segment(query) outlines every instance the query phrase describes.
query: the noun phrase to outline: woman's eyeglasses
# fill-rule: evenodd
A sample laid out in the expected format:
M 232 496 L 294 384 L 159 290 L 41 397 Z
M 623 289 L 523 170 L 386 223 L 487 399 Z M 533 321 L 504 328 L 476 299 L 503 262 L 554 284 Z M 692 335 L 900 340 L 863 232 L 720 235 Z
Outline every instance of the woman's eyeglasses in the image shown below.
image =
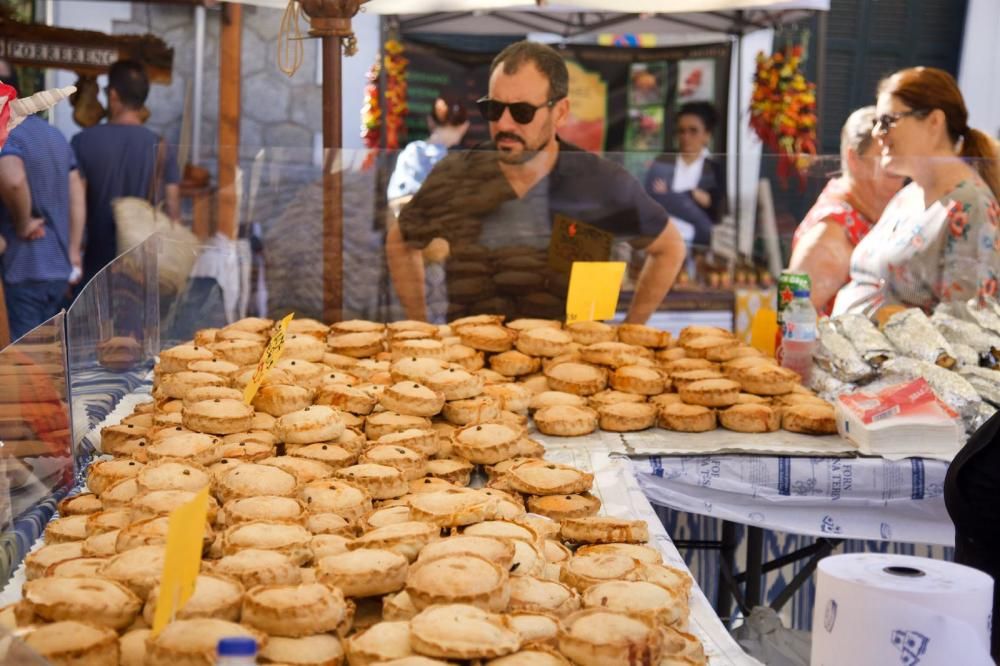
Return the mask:
M 502 116 L 505 110 L 509 109 L 512 117 L 515 122 L 522 125 L 530 123 L 539 109 L 553 107 L 560 99 L 549 100 L 543 104 L 538 106 L 525 102 L 504 103 L 484 97 L 475 102 L 483 117 L 489 122 L 498 122 Z
M 883 133 L 896 126 L 897 123 L 904 118 L 912 116 L 919 117 L 923 117 L 927 115 L 928 111 L 923 109 L 914 109 L 909 111 L 883 114 L 875 118 L 872 125 L 872 131 L 876 133 Z

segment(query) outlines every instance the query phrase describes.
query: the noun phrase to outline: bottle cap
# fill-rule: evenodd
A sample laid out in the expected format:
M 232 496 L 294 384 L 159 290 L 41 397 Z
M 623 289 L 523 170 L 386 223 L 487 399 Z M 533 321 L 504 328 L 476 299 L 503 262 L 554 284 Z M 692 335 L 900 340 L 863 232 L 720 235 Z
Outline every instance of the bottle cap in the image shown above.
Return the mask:
M 257 652 L 257 644 L 254 638 L 242 636 L 219 639 L 217 646 L 217 653 L 219 657 L 255 656 Z
M 798 289 L 793 292 L 793 296 L 796 298 L 809 298 L 810 294 L 810 291 L 806 289 Z

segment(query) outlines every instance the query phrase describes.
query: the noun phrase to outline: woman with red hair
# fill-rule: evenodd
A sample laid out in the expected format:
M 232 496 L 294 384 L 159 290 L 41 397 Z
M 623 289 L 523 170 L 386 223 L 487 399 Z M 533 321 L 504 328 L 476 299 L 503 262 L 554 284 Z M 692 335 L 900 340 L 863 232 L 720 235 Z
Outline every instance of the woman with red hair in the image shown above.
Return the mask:
M 881 167 L 888 172 L 912 180 L 889 203 L 875 227 L 855 249 L 851 258 L 851 281 L 838 292 L 833 313 L 857 312 L 872 316 L 886 306 L 920 307 L 928 311 L 940 302 L 995 297 L 1000 269 L 1000 203 L 1000 165 L 995 144 L 987 135 L 967 125 L 968 113 L 955 79 L 945 71 L 925 66 L 901 70 L 880 82 L 872 134 L 879 144 Z

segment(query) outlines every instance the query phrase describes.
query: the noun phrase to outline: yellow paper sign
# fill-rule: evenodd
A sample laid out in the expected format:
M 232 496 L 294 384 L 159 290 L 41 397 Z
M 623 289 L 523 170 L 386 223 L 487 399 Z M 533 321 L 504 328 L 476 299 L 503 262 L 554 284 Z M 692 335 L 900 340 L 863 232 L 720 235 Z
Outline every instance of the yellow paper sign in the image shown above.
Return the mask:
M 271 338 L 264 352 L 250 381 L 244 391 L 244 400 L 247 405 L 251 403 L 263 380 L 265 374 L 279 360 L 283 350 L 287 328 L 295 313 L 290 313 L 279 322 L 278 329 Z
M 572 264 L 566 307 L 567 323 L 613 319 L 615 315 L 622 281 L 626 268 L 626 262 L 578 262 Z
M 776 311 L 768 307 L 763 307 L 755 313 L 751 327 L 751 345 L 760 351 L 772 357 L 775 355 L 776 336 L 778 328 Z
M 209 490 L 207 486 L 192 499 L 169 514 L 165 561 L 160 584 L 151 635 L 156 636 L 175 616 L 193 594 L 196 580 L 200 569 L 203 541 L 207 517 Z

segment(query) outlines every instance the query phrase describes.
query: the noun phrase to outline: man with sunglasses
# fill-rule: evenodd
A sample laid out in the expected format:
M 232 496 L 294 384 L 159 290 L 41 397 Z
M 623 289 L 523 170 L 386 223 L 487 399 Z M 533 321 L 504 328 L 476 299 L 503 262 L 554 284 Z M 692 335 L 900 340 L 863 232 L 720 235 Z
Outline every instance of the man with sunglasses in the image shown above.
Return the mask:
M 564 317 L 569 264 L 574 260 L 606 260 L 623 241 L 645 248 L 646 255 L 628 313 L 629 322 L 644 322 L 656 310 L 674 282 L 685 255 L 685 244 L 663 209 L 644 192 L 642 185 L 620 166 L 558 139 L 558 130 L 569 118 L 569 73 L 561 56 L 549 46 L 522 40 L 506 48 L 492 61 L 488 94 L 477 103 L 487 123 L 492 141 L 472 151 L 454 152 L 438 163 L 410 202 L 400 211 L 398 223 L 390 224 L 387 236 L 387 257 L 396 289 L 408 318 L 425 319 L 421 249 L 434 239 L 445 239 L 451 248 L 448 285 L 452 317 L 475 311 L 491 310 L 514 316 Z

